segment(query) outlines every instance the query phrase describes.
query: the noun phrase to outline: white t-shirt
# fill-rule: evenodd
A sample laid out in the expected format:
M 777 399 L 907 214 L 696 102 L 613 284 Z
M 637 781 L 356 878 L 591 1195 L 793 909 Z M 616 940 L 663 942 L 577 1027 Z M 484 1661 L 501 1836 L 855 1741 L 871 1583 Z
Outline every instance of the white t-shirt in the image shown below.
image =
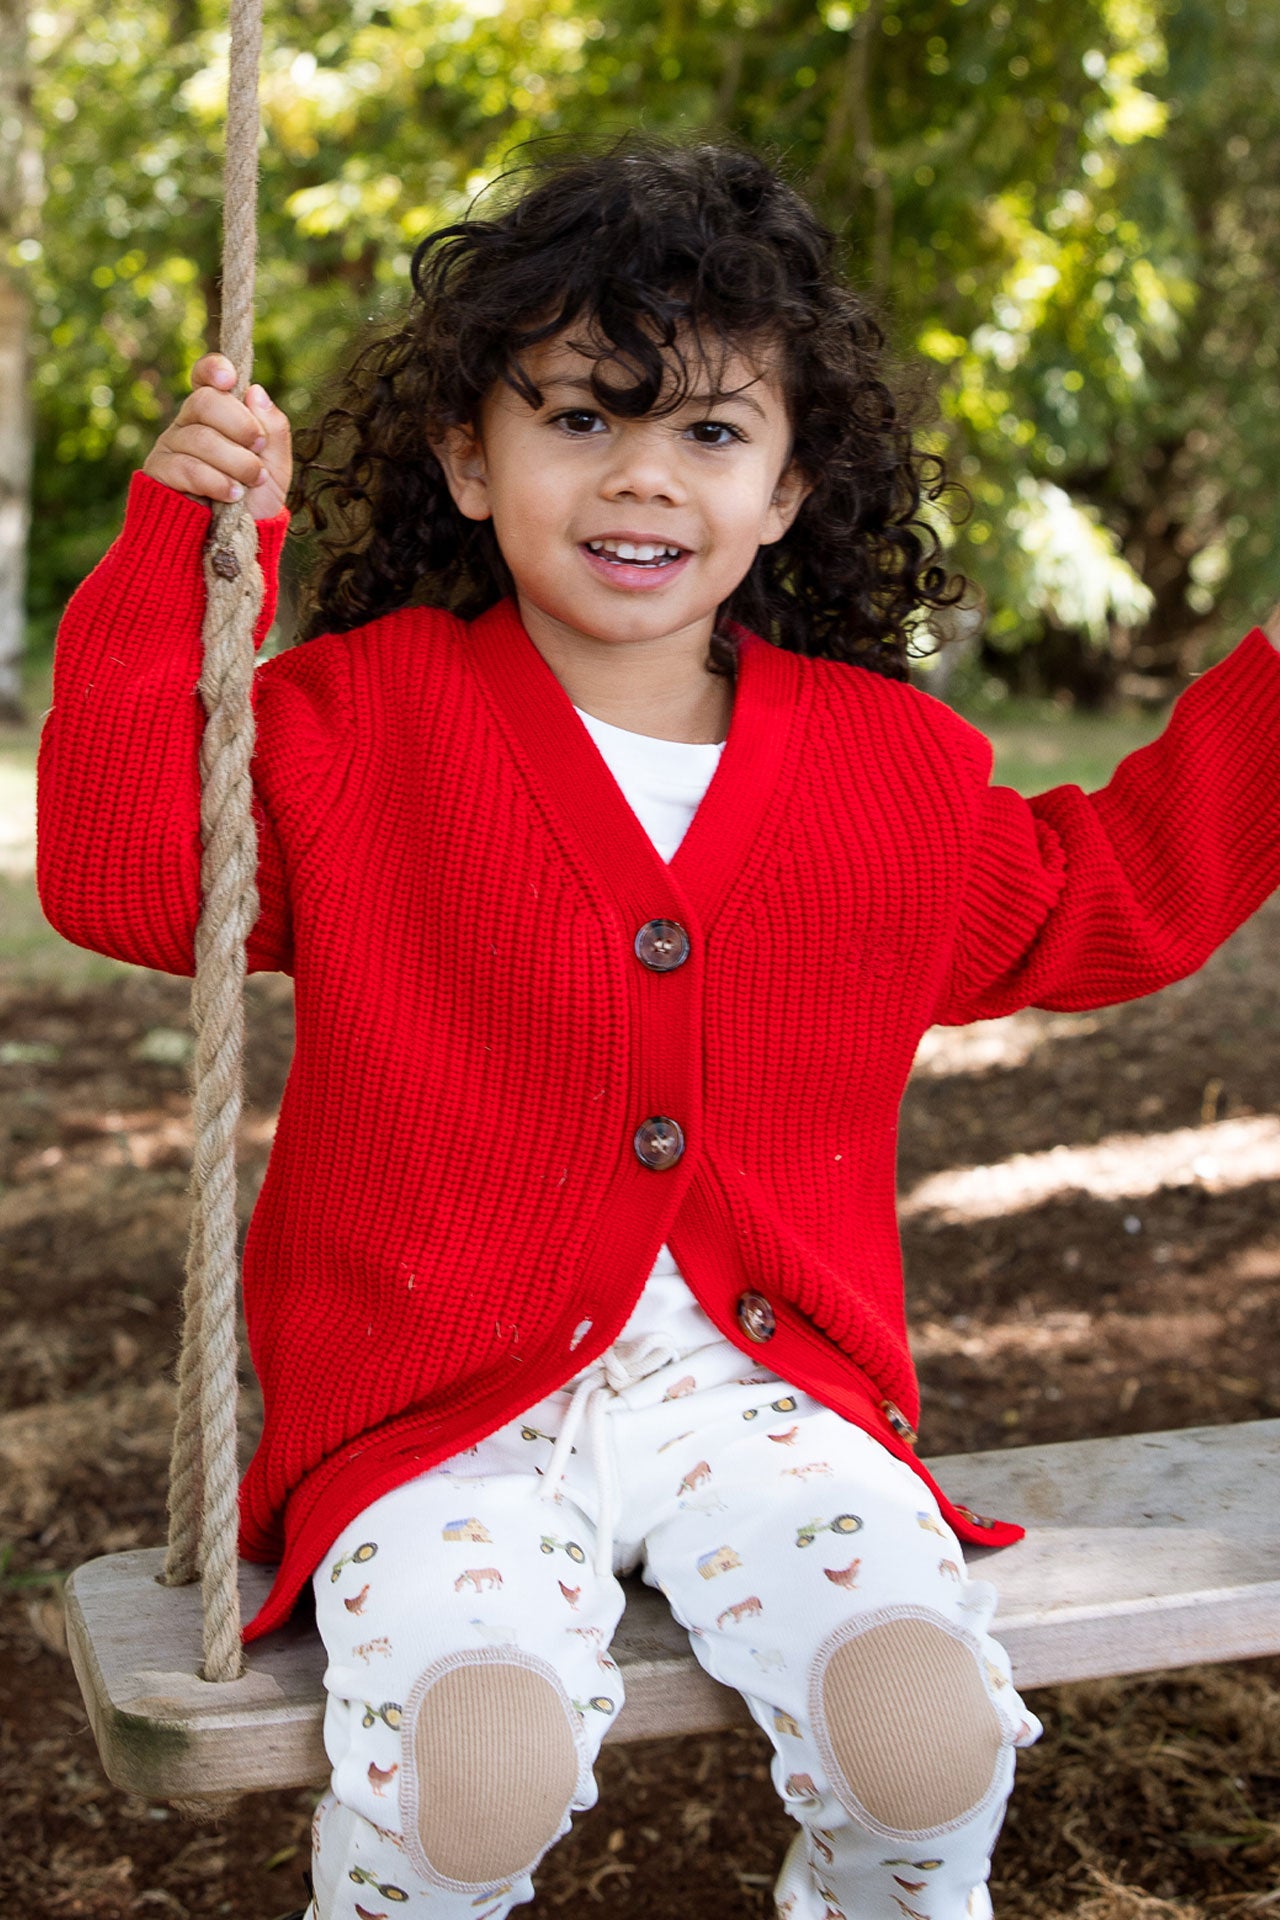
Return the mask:
M 693 743 L 669 741 L 624 730 L 575 708 L 625 797 L 665 861 L 672 859 L 717 767 L 724 743 Z M 681 1351 L 690 1351 L 722 1337 L 684 1281 L 667 1245 L 661 1246 L 644 1289 L 619 1339 L 657 1330 L 670 1333 Z

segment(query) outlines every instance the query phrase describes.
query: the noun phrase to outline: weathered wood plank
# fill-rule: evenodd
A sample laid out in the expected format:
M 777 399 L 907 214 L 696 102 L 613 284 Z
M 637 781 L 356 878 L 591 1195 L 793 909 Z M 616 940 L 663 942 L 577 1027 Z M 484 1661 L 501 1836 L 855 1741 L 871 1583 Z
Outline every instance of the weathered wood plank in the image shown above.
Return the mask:
M 1007 1550 L 967 1549 L 965 1562 L 972 1576 L 992 1581 L 1001 1597 L 993 1631 L 1008 1650 L 1019 1688 L 1089 1677 L 1169 1669 L 1200 1662 L 1260 1656 L 1280 1649 L 1280 1419 L 1243 1424 L 1091 1440 L 965 1456 L 932 1463 L 947 1489 L 963 1487 L 967 1504 L 1026 1524 L 1028 1537 Z
M 976 1509 L 1021 1520 L 1029 1536 L 1010 1549 L 966 1551 L 969 1573 L 996 1585 L 1000 1599 L 994 1630 L 1009 1652 L 1020 1689 L 1083 1677 L 1145 1671 L 1280 1652 L 1280 1419 L 950 1457 L 929 1462 L 947 1489 Z M 296 1622 L 251 1647 L 249 1673 L 237 1682 L 214 1686 L 193 1677 L 200 1657 L 199 1587 L 164 1588 L 155 1581 L 165 1555 L 161 1549 L 111 1555 L 76 1570 L 66 1588 L 69 1644 L 106 1772 L 116 1784 L 151 1798 L 167 1799 L 320 1782 L 328 1773 L 322 1738 L 324 1657 L 313 1630 Z M 605 1739 L 634 1739 L 752 1724 L 741 1699 L 702 1672 L 660 1595 L 628 1580 L 628 1608 L 614 1645 L 628 1699 Z M 265 1597 L 272 1570 L 241 1563 L 242 1611 L 248 1619 Z

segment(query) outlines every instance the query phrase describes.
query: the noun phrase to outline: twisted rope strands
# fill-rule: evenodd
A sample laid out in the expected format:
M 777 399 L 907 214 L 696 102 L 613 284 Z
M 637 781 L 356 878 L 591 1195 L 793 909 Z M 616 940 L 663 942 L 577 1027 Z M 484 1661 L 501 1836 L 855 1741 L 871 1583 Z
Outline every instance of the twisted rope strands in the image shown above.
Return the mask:
M 194 1141 L 183 1343 L 178 1373 L 178 1408 L 171 1462 L 169 1547 L 163 1582 L 183 1585 L 201 1574 L 204 1617 L 202 1678 L 213 1682 L 235 1679 L 242 1670 L 238 1584 L 237 1348 L 236 1133 L 242 1102 L 245 946 L 259 911 L 256 832 L 251 811 L 253 632 L 264 594 L 254 521 L 242 501 L 212 503 L 211 530 L 204 554 L 206 599 L 200 696 L 207 716 L 201 742 L 202 910 L 196 931 L 192 1015 L 196 1035 L 191 1082 Z M 231 0 L 220 350 L 236 368 L 235 396 L 243 398 L 251 378 L 259 121 L 258 76 L 261 41 L 261 0 Z

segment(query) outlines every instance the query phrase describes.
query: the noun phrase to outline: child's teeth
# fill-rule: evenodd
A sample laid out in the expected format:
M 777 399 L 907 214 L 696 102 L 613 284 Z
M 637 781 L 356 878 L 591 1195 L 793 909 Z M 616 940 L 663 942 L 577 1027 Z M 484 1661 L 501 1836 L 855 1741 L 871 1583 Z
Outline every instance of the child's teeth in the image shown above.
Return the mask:
M 588 543 L 593 551 L 628 561 L 652 562 L 660 558 L 666 559 L 671 552 L 668 548 L 649 545 L 635 545 L 625 542 L 613 543 Z

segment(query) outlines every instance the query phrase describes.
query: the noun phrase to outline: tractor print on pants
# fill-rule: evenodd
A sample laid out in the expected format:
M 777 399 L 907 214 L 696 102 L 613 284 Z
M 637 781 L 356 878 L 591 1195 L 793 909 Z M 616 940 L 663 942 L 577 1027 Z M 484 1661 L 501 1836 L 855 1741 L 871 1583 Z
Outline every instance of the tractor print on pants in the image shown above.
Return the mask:
M 811 1546 L 820 1532 L 827 1531 L 844 1535 L 852 1534 L 862 1528 L 864 1522 L 856 1515 L 845 1513 L 826 1521 L 817 1518 L 797 1529 L 796 1545 L 801 1548 Z
M 590 1697 L 586 1702 L 573 1699 L 571 1704 L 581 1719 L 589 1709 L 611 1716 L 615 1710 L 615 1705 L 611 1698 L 601 1695 Z
M 799 1403 L 795 1396 L 787 1395 L 764 1406 L 750 1407 L 744 1410 L 741 1417 L 746 1421 L 753 1421 L 762 1411 L 774 1411 L 780 1413 L 795 1412 Z
M 548 1441 L 554 1445 L 556 1436 L 545 1432 L 531 1425 L 523 1425 L 520 1430 L 522 1439 L 529 1442 L 535 1441 L 540 1439 Z M 571 1445 L 570 1454 L 577 1454 L 577 1447 Z
M 398 1903 L 408 1902 L 410 1894 L 396 1885 L 378 1882 L 372 1872 L 359 1866 L 354 1866 L 349 1871 L 349 1878 L 358 1885 L 368 1885 L 383 1898 Z
M 399 1703 L 385 1702 L 376 1707 L 366 1702 L 361 1725 L 366 1728 L 372 1727 L 376 1720 L 382 1720 L 391 1730 L 398 1730 L 402 1724 L 403 1710 Z
M 343 1569 L 350 1563 L 362 1564 L 373 1558 L 378 1550 L 376 1543 L 366 1542 L 360 1545 L 351 1553 L 344 1556 L 335 1562 L 331 1570 L 331 1582 L 336 1583 Z
M 540 1541 L 540 1548 L 543 1553 L 549 1555 L 558 1550 L 564 1551 L 569 1558 L 579 1564 L 585 1563 L 586 1555 L 580 1544 L 574 1541 L 565 1542 L 550 1534 L 543 1534 Z

